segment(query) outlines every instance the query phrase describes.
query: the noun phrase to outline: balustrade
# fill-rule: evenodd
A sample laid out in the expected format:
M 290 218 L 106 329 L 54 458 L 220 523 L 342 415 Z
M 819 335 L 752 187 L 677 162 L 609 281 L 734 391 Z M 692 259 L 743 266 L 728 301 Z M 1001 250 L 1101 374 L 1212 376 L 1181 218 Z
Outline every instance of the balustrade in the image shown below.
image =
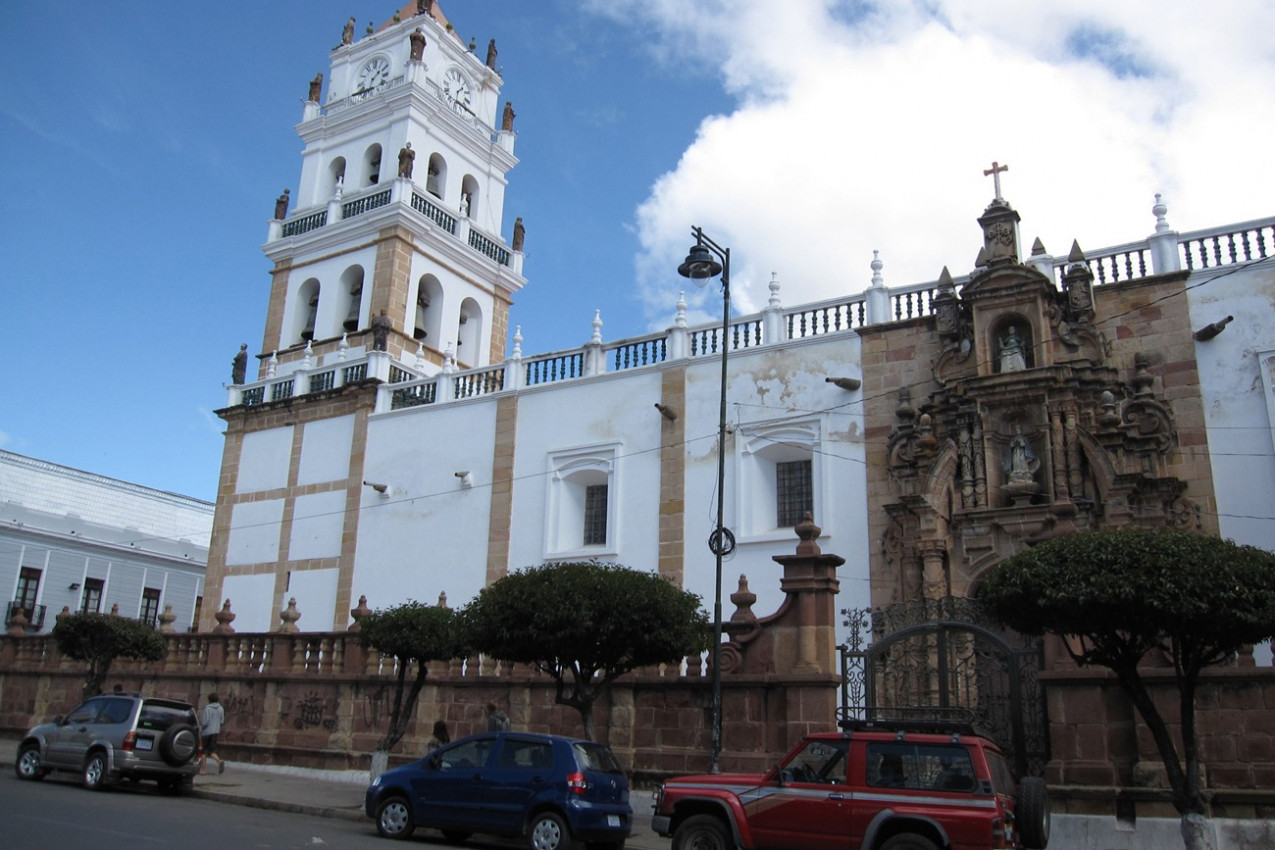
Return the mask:
M 525 385 L 532 386 L 577 378 L 583 376 L 583 352 L 573 352 L 571 353 L 551 356 L 534 360 L 525 364 Z
M 504 388 L 504 365 L 478 372 L 463 373 L 454 378 L 455 399 L 471 398 L 498 392 Z

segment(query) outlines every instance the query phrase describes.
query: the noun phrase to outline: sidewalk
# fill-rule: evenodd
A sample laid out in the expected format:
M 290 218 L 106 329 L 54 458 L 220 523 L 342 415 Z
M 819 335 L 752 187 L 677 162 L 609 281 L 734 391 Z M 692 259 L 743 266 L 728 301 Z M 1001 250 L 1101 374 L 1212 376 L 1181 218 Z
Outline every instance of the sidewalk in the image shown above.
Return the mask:
M 360 771 L 328 771 L 227 762 L 226 773 L 197 776 L 192 796 L 224 803 L 366 822 L 370 830 L 374 824 L 363 813 L 364 794 L 368 783 L 367 773 Z M 625 846 L 631 850 L 668 850 L 669 842 L 651 831 L 652 791 L 635 791 L 631 798 L 634 815 L 634 829 Z M 0 739 L 0 767 L 11 769 L 16 759 L 17 739 Z

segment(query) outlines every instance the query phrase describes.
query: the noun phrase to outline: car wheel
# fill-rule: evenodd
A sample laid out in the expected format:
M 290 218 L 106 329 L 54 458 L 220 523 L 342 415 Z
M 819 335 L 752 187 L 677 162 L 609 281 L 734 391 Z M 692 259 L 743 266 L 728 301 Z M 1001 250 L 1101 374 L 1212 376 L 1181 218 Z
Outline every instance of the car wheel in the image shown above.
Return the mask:
M 40 751 L 37 745 L 32 744 L 22 748 L 15 763 L 15 772 L 18 778 L 26 780 L 39 780 L 43 778 L 46 772 L 42 767 Z
M 463 843 L 472 836 L 473 832 L 454 830 L 444 829 L 440 832 L 448 842 L 455 843 Z
M 881 845 L 881 850 L 938 850 L 937 846 L 926 837 L 913 833 L 904 833 L 893 837 Z
M 384 837 L 394 839 L 408 839 L 414 831 L 414 822 L 410 806 L 407 800 L 400 796 L 393 796 L 385 799 L 378 805 L 376 813 L 376 822 L 378 833 Z
M 84 764 L 82 775 L 82 783 L 85 788 L 91 790 L 102 790 L 107 783 L 108 762 L 106 754 L 100 751 L 95 751 L 88 756 Z
M 1051 817 L 1046 785 L 1041 777 L 1027 777 L 1020 782 L 1019 793 L 1015 809 L 1015 818 L 1023 845 L 1030 850 L 1042 850 L 1048 845 Z
M 542 812 L 533 816 L 528 833 L 528 847 L 532 850 L 565 850 L 571 843 L 570 833 L 564 821 L 554 812 Z
M 701 814 L 689 817 L 678 826 L 673 834 L 672 850 L 733 850 L 734 846 L 724 823 L 717 816 Z
M 199 739 L 198 732 L 191 726 L 187 725 L 171 726 L 160 739 L 158 748 L 161 757 L 168 765 L 177 767 L 185 764 L 192 760 L 198 751 Z

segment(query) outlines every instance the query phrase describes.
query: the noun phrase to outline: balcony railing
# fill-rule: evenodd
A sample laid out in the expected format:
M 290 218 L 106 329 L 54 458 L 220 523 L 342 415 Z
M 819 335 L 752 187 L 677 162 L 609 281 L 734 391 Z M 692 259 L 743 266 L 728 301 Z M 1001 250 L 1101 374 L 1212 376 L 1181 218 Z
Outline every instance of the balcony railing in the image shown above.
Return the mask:
M 20 601 L 14 601 L 7 604 L 5 623 L 8 624 L 13 618 L 16 612 L 21 611 L 27 620 L 27 630 L 36 631 L 43 627 L 46 614 L 46 605 L 27 605 Z
M 837 334 L 848 334 L 873 324 L 908 321 L 931 316 L 939 289 L 935 281 L 888 289 L 876 279 L 869 291 L 785 310 L 778 304 L 777 290 L 772 305 L 758 314 L 734 318 L 723 340 L 722 326 L 716 323 L 687 327 L 682 303 L 674 327 L 665 332 L 606 343 L 597 340 L 580 348 L 522 358 L 520 354 L 500 365 L 458 371 L 451 369 L 446 376 L 420 377 L 416 371 L 389 362 L 384 352 L 374 352 L 388 363 L 370 372 L 371 357 L 339 367 L 326 366 L 307 374 L 309 393 L 318 392 L 376 377 L 384 383 L 375 409 L 380 412 L 481 397 L 617 372 L 656 367 L 671 360 L 715 357 L 725 343 L 734 352 Z M 1275 256 L 1275 216 L 1226 227 L 1183 234 L 1172 233 L 1091 253 L 1084 258 L 1098 285 L 1118 284 L 1153 275 L 1258 261 Z M 283 376 L 232 389 L 232 403 L 250 406 L 290 398 L 296 389 L 296 376 Z M 1032 257 L 1027 262 L 1052 273 L 1057 287 L 1070 263 L 1063 259 Z M 412 200 L 441 217 L 448 214 L 418 194 Z M 952 279 L 958 293 L 969 280 L 967 276 Z

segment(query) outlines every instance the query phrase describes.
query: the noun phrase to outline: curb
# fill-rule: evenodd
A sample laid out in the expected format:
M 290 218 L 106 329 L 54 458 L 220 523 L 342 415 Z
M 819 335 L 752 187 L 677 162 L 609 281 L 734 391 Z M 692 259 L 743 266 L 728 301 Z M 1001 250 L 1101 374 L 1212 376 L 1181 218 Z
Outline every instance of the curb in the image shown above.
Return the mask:
M 186 795 L 190 797 L 266 810 L 273 810 L 319 817 L 355 821 L 367 820 L 360 806 L 357 811 L 277 801 L 259 798 L 254 798 L 222 792 L 196 788 Z

